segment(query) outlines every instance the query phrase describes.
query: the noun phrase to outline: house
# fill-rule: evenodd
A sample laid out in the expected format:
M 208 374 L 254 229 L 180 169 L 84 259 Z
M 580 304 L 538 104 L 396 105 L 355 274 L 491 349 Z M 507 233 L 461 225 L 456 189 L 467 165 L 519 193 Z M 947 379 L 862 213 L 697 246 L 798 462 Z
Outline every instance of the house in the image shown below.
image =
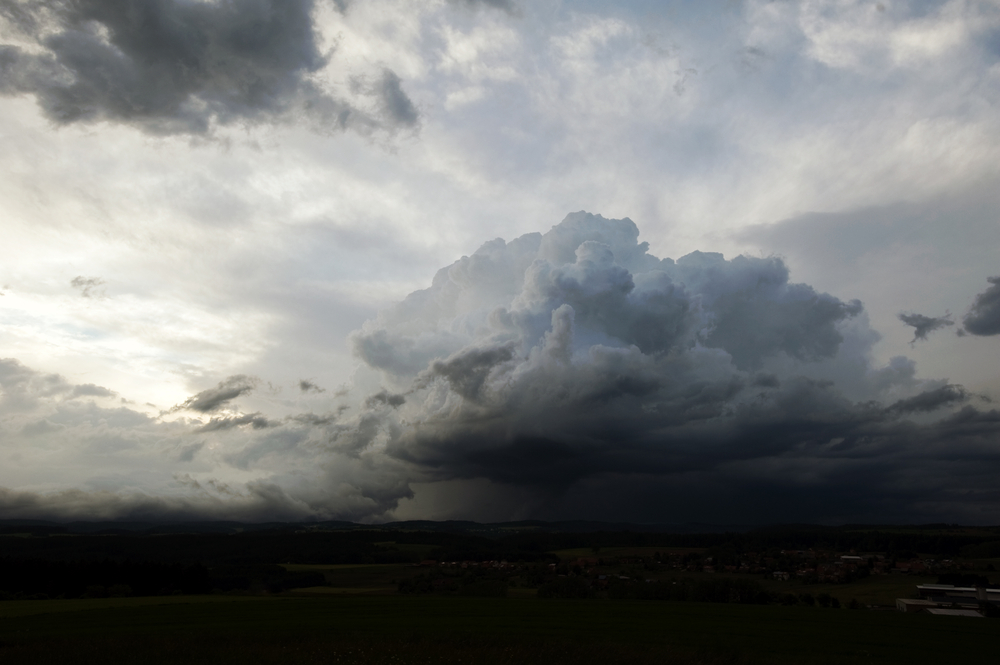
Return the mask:
M 985 616 L 979 611 L 986 603 L 1000 608 L 1000 589 L 989 589 L 981 587 L 959 587 L 952 585 L 929 584 L 925 585 L 917 585 L 918 599 L 896 599 L 896 609 L 904 613 L 925 612 L 937 615 L 975 617 Z
M 932 601 L 921 599 L 908 599 L 898 598 L 896 601 L 896 607 L 898 611 L 906 613 L 914 613 L 926 610 L 932 608 L 937 608 L 938 604 Z
M 941 603 L 950 603 L 955 602 L 959 604 L 966 603 L 976 605 L 980 602 L 988 602 L 1000 604 L 1000 589 L 994 588 L 972 587 L 957 587 L 953 585 L 931 584 L 917 585 L 917 590 L 919 597 Z

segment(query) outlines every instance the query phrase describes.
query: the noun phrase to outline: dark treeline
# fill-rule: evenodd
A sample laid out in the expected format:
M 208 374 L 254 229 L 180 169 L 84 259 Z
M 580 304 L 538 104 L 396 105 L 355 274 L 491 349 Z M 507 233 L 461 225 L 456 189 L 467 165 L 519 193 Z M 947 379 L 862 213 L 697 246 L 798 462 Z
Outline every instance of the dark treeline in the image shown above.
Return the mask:
M 409 563 L 420 560 L 416 554 L 398 548 L 391 544 L 418 543 L 452 549 L 471 549 L 492 541 L 474 536 L 446 533 L 387 533 L 374 530 L 307 532 L 287 530 L 276 530 L 234 534 L 185 534 L 147 535 L 132 533 L 93 535 L 10 537 L 0 539 L 0 557 L 61 560 L 118 561 L 146 561 L 162 563 L 241 564 L 279 564 L 286 563 L 309 564 Z
M 470 560 L 479 561 L 503 559 L 529 561 L 556 558 L 543 550 L 521 548 L 517 541 L 489 538 L 464 533 L 383 531 L 379 530 L 311 531 L 274 530 L 235 534 L 190 534 L 146 535 L 133 533 L 94 535 L 36 535 L 32 537 L 9 537 L 0 539 L 0 556 L 60 560 L 121 561 L 136 560 L 166 563 L 239 564 L 325 564 L 416 563 L 423 557 L 400 546 L 414 544 L 438 546 L 426 556 L 438 560 Z
M 624 531 L 616 532 L 568 533 L 523 532 L 496 538 L 458 532 L 382 530 L 374 528 L 332 531 L 311 531 L 280 529 L 232 534 L 209 533 L 148 535 L 136 532 L 68 535 L 37 533 L 29 537 L 8 536 L 0 538 L 0 558 L 76 561 L 142 561 L 166 563 L 214 565 L 303 563 L 308 564 L 411 563 L 427 557 L 443 561 L 484 560 L 537 561 L 553 558 L 549 551 L 585 547 L 596 552 L 610 547 L 694 547 L 733 553 L 817 549 L 845 552 L 851 550 L 901 556 L 919 552 L 945 557 L 989 558 L 1000 555 L 1000 541 L 995 534 L 935 533 L 806 529 L 764 530 L 742 533 L 706 534 L 679 534 Z M 407 544 L 437 546 L 424 557 L 406 549 Z
M 325 584 L 323 574 L 308 572 L 291 573 L 276 565 L 222 565 L 210 569 L 200 564 L 185 565 L 145 562 L 20 560 L 0 559 L 0 599 L 88 598 L 114 596 L 159 596 L 179 594 L 205 594 L 214 592 L 255 591 L 281 592 L 291 589 Z

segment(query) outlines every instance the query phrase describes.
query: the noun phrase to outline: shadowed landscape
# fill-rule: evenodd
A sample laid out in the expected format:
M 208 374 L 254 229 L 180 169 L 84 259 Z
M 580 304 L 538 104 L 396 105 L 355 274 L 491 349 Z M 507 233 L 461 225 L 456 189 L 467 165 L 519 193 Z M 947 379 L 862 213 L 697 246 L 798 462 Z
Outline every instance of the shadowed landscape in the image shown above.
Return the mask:
M 590 523 L 544 523 L 406 522 L 374 526 L 345 523 L 269 524 L 210 523 L 166 525 L 94 523 L 51 524 L 3 522 L 0 580 L 0 660 L 19 663 L 178 662 L 426 663 L 449 662 L 516 663 L 937 663 L 957 658 L 981 659 L 995 653 L 1000 621 L 898 612 L 894 599 L 914 597 L 916 585 L 946 582 L 1000 586 L 1000 528 L 931 525 L 919 527 L 766 527 L 714 533 L 705 525 L 667 527 Z

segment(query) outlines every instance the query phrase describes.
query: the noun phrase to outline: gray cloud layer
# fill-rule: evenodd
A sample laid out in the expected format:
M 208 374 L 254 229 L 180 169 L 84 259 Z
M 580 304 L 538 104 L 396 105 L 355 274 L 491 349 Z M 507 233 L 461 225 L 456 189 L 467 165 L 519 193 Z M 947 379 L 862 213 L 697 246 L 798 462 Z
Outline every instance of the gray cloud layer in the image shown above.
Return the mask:
M 59 124 L 101 121 L 128 123 L 154 134 L 202 134 L 211 130 L 213 124 L 272 122 L 298 112 L 325 129 L 353 129 L 361 132 L 415 126 L 419 115 L 390 69 L 366 93 L 382 111 L 379 116 L 363 111 L 349 101 L 322 88 L 312 76 L 327 64 L 328 58 L 320 49 L 313 21 L 314 0 L 236 0 L 214 3 L 162 0 L 38 0 L 26 2 L 0 1 L 0 15 L 41 50 L 0 44 L 0 94 L 32 94 L 48 118 Z

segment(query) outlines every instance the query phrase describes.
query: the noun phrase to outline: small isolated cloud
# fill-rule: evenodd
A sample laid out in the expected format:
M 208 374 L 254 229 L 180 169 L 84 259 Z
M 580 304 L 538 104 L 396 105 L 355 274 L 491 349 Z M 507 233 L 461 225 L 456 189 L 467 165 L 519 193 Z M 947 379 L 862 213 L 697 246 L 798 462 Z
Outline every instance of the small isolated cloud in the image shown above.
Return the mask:
M 186 409 L 206 413 L 216 411 L 228 405 L 230 401 L 253 390 L 260 383 L 258 378 L 245 375 L 234 375 L 221 382 L 215 387 L 198 393 L 176 407 L 175 410 Z
M 95 296 L 103 296 L 104 290 L 99 288 L 106 283 L 101 278 L 77 276 L 70 281 L 70 285 L 74 288 L 79 290 L 82 297 L 89 298 Z
M 275 426 L 275 423 L 271 423 L 266 417 L 259 413 L 253 413 L 236 416 L 212 418 L 208 423 L 196 430 L 203 433 L 208 432 L 227 430 L 243 426 L 249 426 L 255 429 L 262 429 Z
M 314 19 L 315 0 L 229 0 L 225 2 L 191 2 L 184 0 L 30 0 L 26 2 L 4 1 L 0 3 L 0 17 L 25 40 L 35 41 L 31 48 L 0 43 L 0 95 L 33 94 L 46 117 L 58 124 L 106 121 L 129 124 L 151 134 L 207 134 L 214 124 L 275 122 L 303 114 L 323 129 L 351 129 L 365 132 L 415 124 L 416 113 L 394 74 L 387 71 L 380 89 L 373 92 L 377 102 L 386 107 L 385 119 L 375 118 L 350 101 L 319 86 L 314 75 L 329 63 L 321 51 Z M 343 12 L 348 3 L 341 1 L 334 4 Z
M 309 380 L 304 379 L 299 381 L 299 387 L 301 392 L 306 393 L 322 393 L 327 391 L 325 389 L 320 387 L 316 384 Z
M 994 276 L 987 279 L 992 286 L 977 295 L 968 314 L 963 319 L 965 331 L 974 335 L 987 336 L 1000 334 L 1000 276 Z
M 948 313 L 941 317 L 930 317 L 915 313 L 900 313 L 897 318 L 907 325 L 914 328 L 914 337 L 909 344 L 913 344 L 919 340 L 926 340 L 928 335 L 933 331 L 955 324 Z

